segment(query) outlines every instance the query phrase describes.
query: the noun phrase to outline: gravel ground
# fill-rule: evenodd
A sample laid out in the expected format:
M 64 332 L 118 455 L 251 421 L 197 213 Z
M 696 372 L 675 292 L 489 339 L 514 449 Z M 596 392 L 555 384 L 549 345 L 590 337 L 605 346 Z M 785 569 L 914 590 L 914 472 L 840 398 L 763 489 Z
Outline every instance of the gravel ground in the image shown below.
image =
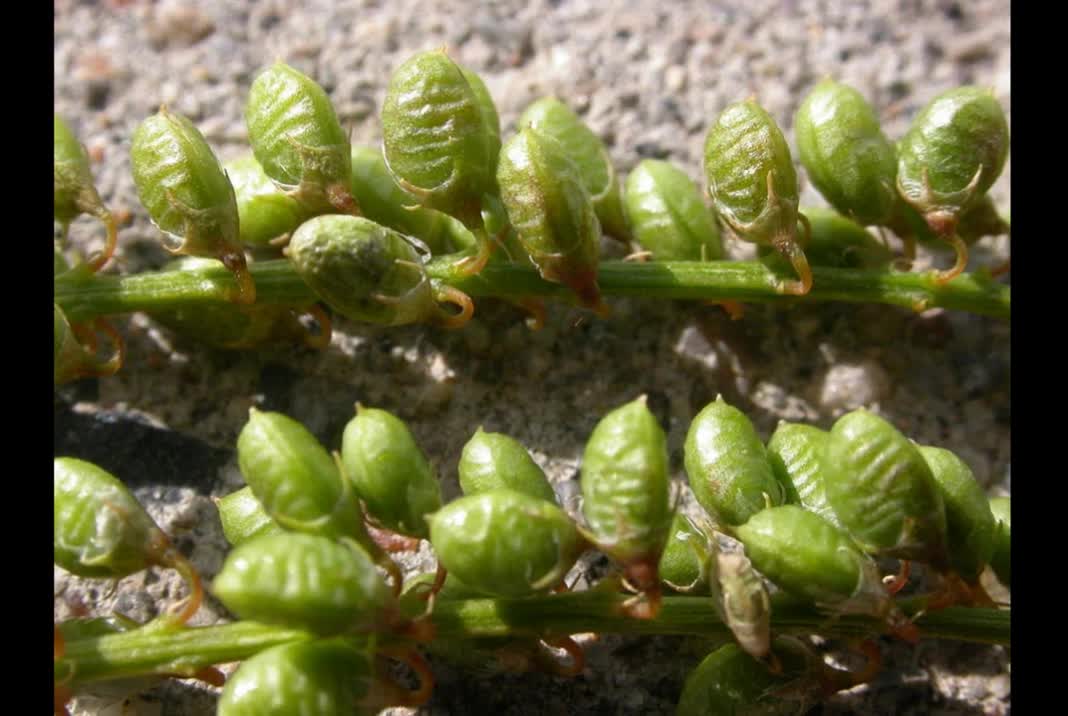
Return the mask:
M 288 412 L 334 448 L 356 400 L 393 411 L 408 421 L 442 480 L 447 498 L 458 494 L 455 462 L 475 427 L 510 433 L 528 446 L 565 500 L 575 496 L 582 445 L 601 415 L 644 392 L 667 429 L 675 479 L 682 485 L 681 446 L 691 418 L 718 393 L 748 414 L 766 439 L 781 418 L 828 426 L 843 412 L 861 406 L 877 410 L 918 442 L 948 447 L 966 460 L 991 494 L 1008 494 L 1010 452 L 1009 323 L 937 310 L 919 315 L 889 307 L 832 304 L 788 309 L 748 306 L 744 320 L 732 323 L 717 307 L 615 299 L 608 321 L 554 305 L 546 329 L 532 334 L 513 308 L 482 300 L 475 320 L 462 331 L 369 328 L 339 320 L 329 350 L 277 348 L 251 354 L 208 351 L 135 315 L 119 323 L 129 342 L 127 364 L 116 378 L 75 383 L 56 392 L 55 453 L 90 458 L 124 478 L 208 579 L 218 571 L 226 549 L 211 500 L 241 485 L 232 447 L 252 405 Z M 416 51 L 442 46 L 484 78 L 498 105 L 506 139 L 526 105 L 553 93 L 573 107 L 606 142 L 621 175 L 645 157 L 668 158 L 699 178 L 704 135 L 712 119 L 728 104 L 754 93 L 792 139 L 793 113 L 812 84 L 828 74 L 858 88 L 878 108 L 889 136 L 900 136 L 917 110 L 940 91 L 966 83 L 991 87 L 1007 111 L 1010 99 L 1009 2 L 671 2 L 667 3 L 523 0 L 478 4 L 392 0 L 388 2 L 74 2 L 55 0 L 55 107 L 90 149 L 99 190 L 107 205 L 130 213 L 111 272 L 156 269 L 168 259 L 132 188 L 128 140 L 137 124 L 164 103 L 196 122 L 223 161 L 248 151 L 242 106 L 256 71 L 282 58 L 325 86 L 356 143 L 380 142 L 378 115 L 391 71 Z M 588 668 L 578 679 L 474 675 L 436 663 L 439 686 L 425 714 L 670 713 L 686 673 L 709 648 L 681 640 L 604 638 L 588 644 Z M 915 649 L 883 641 L 887 668 L 873 684 L 833 697 L 822 713 L 1008 713 L 1011 709 L 1008 649 L 928 642 Z M 100 614 L 115 610 L 146 620 L 183 593 L 170 573 L 154 571 L 111 585 L 71 578 L 56 568 L 57 619 L 79 601 Z M 128 701 L 80 699 L 78 713 L 207 714 L 213 711 L 212 691 L 173 681 Z M 1008 254 L 1004 238 L 982 240 L 971 266 L 992 264 Z M 74 245 L 91 250 L 102 243 L 102 230 L 81 219 L 71 228 Z M 991 193 L 1002 211 L 1009 211 L 1008 168 Z M 226 614 L 210 599 L 194 623 L 212 623 Z M 430 567 L 426 547 L 405 566 Z M 920 260 L 947 267 L 950 257 L 923 253 Z M 603 560 L 583 563 L 592 575 L 605 571 Z M 806 186 L 801 204 L 824 203 Z M 732 255 L 749 256 L 752 250 L 733 242 Z

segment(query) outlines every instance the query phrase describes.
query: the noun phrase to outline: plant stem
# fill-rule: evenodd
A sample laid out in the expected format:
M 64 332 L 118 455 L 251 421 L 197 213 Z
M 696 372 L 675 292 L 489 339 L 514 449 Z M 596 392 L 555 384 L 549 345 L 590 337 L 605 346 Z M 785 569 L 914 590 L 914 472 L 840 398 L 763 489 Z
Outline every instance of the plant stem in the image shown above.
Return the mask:
M 712 599 L 701 597 L 665 597 L 657 618 L 644 621 L 624 616 L 620 607 L 627 596 L 601 589 L 523 599 L 475 599 L 438 602 L 430 619 L 436 630 L 435 640 L 451 642 L 488 637 L 515 636 L 538 637 L 590 632 L 630 635 L 687 635 L 730 636 L 712 606 Z M 243 660 L 264 649 L 287 642 L 312 638 L 307 632 L 247 622 L 218 626 L 169 629 L 150 626 L 128 632 L 68 642 L 63 658 L 56 662 L 57 681 L 71 673 L 70 687 L 87 682 L 154 674 L 191 674 L 201 668 L 215 664 Z M 923 636 L 993 644 L 1009 644 L 1011 612 L 991 609 L 949 608 L 920 617 L 916 622 Z M 844 616 L 833 620 L 809 606 L 777 599 L 773 611 L 772 629 L 785 633 L 815 633 L 844 637 L 868 635 L 884 630 L 878 621 L 867 617 Z M 910 614 L 922 604 L 922 599 L 901 601 L 901 606 Z
M 963 274 L 944 286 L 937 286 L 931 273 L 906 273 L 883 270 L 857 270 L 814 267 L 814 289 L 806 296 L 784 296 L 774 290 L 782 277 L 758 262 L 682 262 L 642 263 L 606 261 L 601 263 L 598 282 L 604 295 L 648 298 L 775 303 L 786 304 L 817 301 L 869 302 L 895 305 L 920 310 L 939 307 L 1009 319 L 1010 315 L 1010 288 L 978 274 Z M 179 271 L 120 276 L 60 276 L 54 280 L 54 299 L 73 323 L 107 315 L 140 311 L 172 310 L 190 305 L 226 302 L 235 286 L 231 276 L 222 266 L 191 271 Z M 448 284 L 474 297 L 548 297 L 571 301 L 572 296 L 566 287 L 542 280 L 535 269 L 521 264 L 490 264 L 477 276 L 460 276 L 456 270 L 457 258 L 445 256 L 431 260 L 426 267 L 430 278 Z M 317 300 L 286 259 L 253 264 L 250 268 L 256 284 L 259 303 L 305 306 Z

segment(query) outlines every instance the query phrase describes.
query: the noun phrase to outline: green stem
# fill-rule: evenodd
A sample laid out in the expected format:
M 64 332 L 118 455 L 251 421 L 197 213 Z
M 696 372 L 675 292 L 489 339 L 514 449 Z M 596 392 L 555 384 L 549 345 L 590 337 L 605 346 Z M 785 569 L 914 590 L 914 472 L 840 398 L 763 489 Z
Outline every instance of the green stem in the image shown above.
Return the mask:
M 707 597 L 665 597 L 656 619 L 640 620 L 624 616 L 620 607 L 627 597 L 607 590 L 593 590 L 517 600 L 479 599 L 437 602 L 431 619 L 436 631 L 435 640 L 450 642 L 489 637 L 516 636 L 548 636 L 590 632 L 629 635 L 686 635 L 729 636 Z M 70 675 L 69 687 L 88 682 L 155 674 L 191 674 L 206 666 L 245 659 L 264 649 L 284 643 L 312 638 L 307 632 L 247 622 L 219 626 L 169 629 L 151 626 L 123 633 L 68 642 L 63 657 L 56 662 L 56 680 L 61 681 Z M 924 637 L 1009 645 L 1011 612 L 991 609 L 949 608 L 920 617 L 916 623 Z M 831 619 L 805 605 L 776 600 L 773 612 L 773 629 L 787 633 L 815 633 L 843 637 L 869 635 L 885 630 L 877 619 L 849 616 Z M 922 599 L 901 602 L 908 614 L 922 603 Z
M 1010 288 L 978 274 L 963 274 L 944 286 L 937 286 L 931 273 L 907 273 L 884 270 L 858 270 L 814 267 L 814 289 L 806 296 L 785 296 L 775 291 L 782 277 L 759 262 L 670 262 L 638 263 L 605 260 L 600 266 L 598 282 L 604 295 L 662 299 L 753 302 L 785 304 L 819 301 L 884 303 L 919 310 L 938 307 L 1004 318 L 1010 318 Z M 124 276 L 60 276 L 54 280 L 54 299 L 73 323 L 107 315 L 140 311 L 173 310 L 184 306 L 226 302 L 234 287 L 230 273 L 221 267 L 200 270 L 152 273 Z M 571 301 L 571 293 L 561 285 L 544 281 L 533 267 L 517 264 L 489 264 L 478 276 L 461 276 L 455 271 L 456 257 L 445 256 L 431 260 L 427 266 L 429 276 L 476 297 L 548 297 Z M 252 264 L 251 269 L 257 288 L 258 302 L 306 306 L 316 298 L 285 259 Z

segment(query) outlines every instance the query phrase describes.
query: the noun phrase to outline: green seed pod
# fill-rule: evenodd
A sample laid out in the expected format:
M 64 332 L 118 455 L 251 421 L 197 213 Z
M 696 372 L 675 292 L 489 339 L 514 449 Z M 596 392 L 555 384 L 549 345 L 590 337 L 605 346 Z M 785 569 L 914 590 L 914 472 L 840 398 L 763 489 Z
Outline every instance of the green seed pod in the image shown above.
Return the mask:
M 605 145 L 597 135 L 569 108 L 561 101 L 553 97 L 546 97 L 535 102 L 524 111 L 517 123 L 518 128 L 533 127 L 539 132 L 552 137 L 563 145 L 566 155 L 570 157 L 579 171 L 581 179 L 591 198 L 600 224 L 609 235 L 622 241 L 629 241 L 632 236 L 623 207 L 619 183 Z
M 767 509 L 753 516 L 746 524 L 735 529 L 736 536 L 744 543 L 746 552 L 756 568 L 778 586 L 795 595 L 812 601 L 839 614 L 861 614 L 883 617 L 889 613 L 892 603 L 874 561 L 857 547 L 846 533 L 816 514 L 794 505 L 785 505 Z
M 123 346 L 117 333 L 112 332 L 111 338 L 115 343 L 115 353 L 109 360 L 102 360 L 98 358 L 95 350 L 83 344 L 58 304 L 54 304 L 54 385 L 58 386 L 84 377 L 114 375 L 121 366 L 123 358 Z
M 743 553 L 729 553 L 718 551 L 711 561 L 712 573 L 709 583 L 713 597 L 713 603 L 721 619 L 729 628 L 744 651 L 755 658 L 762 659 L 770 654 L 771 642 L 771 605 L 769 593 L 761 576 L 756 573 L 750 560 Z
M 165 234 L 165 247 L 173 253 L 219 259 L 234 275 L 238 283 L 240 302 L 251 303 L 255 300 L 255 291 L 239 242 L 239 217 L 234 189 L 204 137 L 187 118 L 170 112 L 164 105 L 158 113 L 141 123 L 132 138 L 131 155 L 134 179 L 140 199 L 157 227 Z
M 673 591 L 687 594 L 702 595 L 709 593 L 709 584 L 710 560 L 713 547 L 710 539 L 696 528 L 685 514 L 680 511 L 675 513 L 668 534 L 668 538 L 659 562 L 658 570 L 661 581 Z
M 285 529 L 336 539 L 348 537 L 366 546 L 371 542 L 365 530 L 357 498 L 328 452 L 306 428 L 296 421 L 279 413 L 263 412 L 251 407 L 248 421 L 239 435 L 237 445 L 239 467 L 247 483 L 269 516 Z
M 812 266 L 825 266 L 841 268 L 868 269 L 886 267 L 894 258 L 894 253 L 884 244 L 863 227 L 833 210 L 817 207 L 805 207 L 803 211 L 811 228 L 811 236 L 804 250 L 808 261 Z M 771 247 L 759 247 L 758 252 L 761 260 L 772 268 L 786 267 L 787 261 Z
M 278 62 L 257 76 L 251 87 L 245 113 L 250 143 L 256 158 L 266 174 L 281 187 L 291 190 L 291 195 L 314 213 L 337 212 L 359 215 L 359 207 L 350 192 L 351 170 L 349 140 L 326 93 L 315 81 L 288 65 Z
M 811 287 L 811 273 L 797 235 L 799 189 L 796 174 L 786 140 L 772 117 L 752 99 L 729 106 L 709 131 L 704 148 L 705 171 L 715 210 L 736 235 L 745 241 L 772 246 L 790 260 L 799 277 L 800 282 L 784 282 L 779 288 L 780 292 L 804 295 Z
M 105 225 L 107 236 L 104 250 L 89 262 L 90 270 L 95 272 L 105 264 L 114 251 L 117 239 L 117 221 L 103 204 L 95 187 L 89 164 L 89 157 L 84 147 L 58 115 L 54 115 L 54 219 L 61 224 L 64 238 L 71 222 L 83 213 L 96 217 Z
M 405 423 L 386 411 L 356 405 L 356 415 L 346 425 L 342 440 L 342 462 L 346 475 L 365 504 L 368 515 L 390 530 L 406 535 L 422 538 L 428 537 L 427 515 L 441 509 L 442 501 L 440 487 L 427 460 Z
M 247 486 L 215 501 L 218 510 L 224 534 L 227 540 L 233 547 L 251 539 L 264 535 L 278 534 L 283 532 L 282 527 L 270 517 L 252 491 L 251 487 Z
M 117 478 L 92 463 L 72 458 L 55 458 L 54 463 L 54 562 L 70 573 L 83 577 L 118 578 L 128 576 L 160 562 L 160 557 L 168 545 L 167 538 L 141 505 Z
M 922 110 L 898 145 L 897 189 L 902 198 L 922 214 L 936 235 L 946 237 L 953 235 L 961 214 L 975 203 L 988 191 L 1002 171 L 1008 155 L 1009 144 L 1008 127 L 1004 113 L 991 91 L 973 87 L 963 87 L 948 91 L 938 96 Z
M 520 242 L 545 280 L 565 284 L 573 290 L 585 306 L 595 308 L 602 306 L 597 280 L 600 226 L 580 173 L 562 145 L 547 135 L 527 126 L 504 145 L 498 170 L 498 182 L 509 219 L 516 230 Z
M 262 716 L 266 714 L 289 714 L 296 716 L 358 716 L 374 714 L 373 710 L 358 706 L 372 688 L 373 672 L 371 661 L 364 651 L 347 642 L 337 641 L 298 642 L 280 645 L 261 652 L 245 661 L 228 680 L 220 696 L 216 713 L 220 716 Z
M 994 548 L 990 564 L 998 578 L 1005 586 L 1011 587 L 1011 501 L 1009 497 L 990 498 L 989 505 L 997 524 L 995 533 Z
M 930 469 L 942 497 L 945 509 L 947 536 L 947 548 L 950 566 L 970 584 L 976 583 L 981 572 L 990 561 L 994 548 L 996 525 L 986 494 L 975 479 L 968 465 L 950 451 L 938 447 L 920 446 L 919 451 Z
M 491 160 L 491 177 L 495 180 L 500 151 L 502 145 L 499 116 L 496 106 L 488 89 L 481 77 L 476 72 L 464 67 L 460 67 L 462 73 L 474 93 L 478 105 L 489 147 L 488 149 Z
M 466 294 L 442 285 L 431 285 L 416 249 L 400 234 L 364 218 L 336 215 L 314 217 L 301 225 L 294 234 L 286 251 L 297 272 L 321 299 L 336 311 L 351 319 L 384 325 L 399 325 L 424 321 L 435 321 L 449 327 L 460 327 L 470 318 L 474 306 Z M 436 298 L 456 303 L 462 309 L 458 315 L 449 314 L 436 303 Z
M 827 500 L 823 483 L 823 457 L 829 435 L 826 431 L 806 425 L 781 421 L 767 444 L 768 457 L 776 477 L 783 486 L 788 497 L 787 502 L 800 505 L 840 527 L 838 517 Z
M 895 148 L 882 132 L 876 113 L 860 93 L 849 86 L 826 79 L 816 85 L 805 98 L 795 117 L 795 129 L 800 159 L 814 185 L 840 213 L 851 217 L 863 226 L 885 224 L 889 219 L 897 199 L 894 184 L 896 173 L 896 159 Z
M 430 517 L 431 542 L 441 563 L 464 583 L 482 592 L 503 597 L 525 597 L 547 590 L 560 582 L 576 561 L 585 545 L 575 525 L 560 508 L 544 500 L 506 489 L 498 489 L 459 498 Z
M 719 228 L 713 215 L 707 208 L 694 183 L 683 171 L 666 161 L 647 159 L 639 163 L 627 177 L 624 196 L 626 213 L 636 241 L 645 249 L 652 252 L 654 260 L 707 261 L 723 259 L 724 255 Z
M 480 426 L 463 448 L 458 466 L 460 487 L 466 495 L 471 495 L 499 488 L 510 489 L 556 504 L 556 495 L 544 473 L 518 441 L 504 434 L 485 432 Z
M 785 494 L 772 469 L 765 447 L 749 419 L 740 411 L 729 405 L 719 396 L 696 416 L 689 429 L 684 447 L 684 462 L 690 485 L 702 507 L 724 524 L 734 526 L 743 524 L 761 510 L 770 505 L 781 505 L 785 500 Z
M 152 318 L 173 331 L 203 344 L 225 350 L 246 349 L 273 342 L 287 342 L 302 341 L 315 348 L 329 343 L 330 325 L 322 315 L 316 313 L 322 333 L 313 337 L 299 321 L 300 310 L 312 308 L 278 304 L 257 303 L 250 305 L 221 302 L 187 305 L 172 309 L 151 311 Z M 214 260 L 184 257 L 164 266 L 163 271 L 194 271 L 218 266 Z
M 392 76 L 382 110 L 383 144 L 385 158 L 398 183 L 407 191 L 417 196 L 424 206 L 451 214 L 473 229 L 481 226 L 480 211 L 482 196 L 494 192 L 493 175 L 495 147 L 499 147 L 499 135 L 492 133 L 477 91 L 472 87 L 461 68 L 441 49 L 415 55 L 399 67 Z
M 372 221 L 424 242 L 433 255 L 448 253 L 475 244 L 476 240 L 473 234 L 458 220 L 442 212 L 419 206 L 416 198 L 402 189 L 394 180 L 379 150 L 354 145 L 351 150 L 352 168 L 352 192 L 359 202 L 364 215 Z M 458 245 L 455 235 L 468 243 Z
M 374 629 L 392 603 L 392 594 L 367 552 L 354 542 L 338 543 L 324 537 L 297 533 L 281 533 L 257 537 L 238 545 L 230 552 L 213 584 L 213 592 L 228 609 L 240 618 L 304 629 L 326 635 Z
M 843 415 L 830 430 L 824 461 L 824 484 L 826 497 L 843 525 L 866 551 L 876 554 L 930 562 L 940 568 L 945 566 L 946 520 L 942 497 L 931 471 L 917 447 L 887 421 L 863 409 Z
M 820 678 L 821 666 L 817 657 L 798 640 L 787 637 L 780 637 L 774 640 L 774 648 L 782 663 L 782 674 L 773 674 L 764 663 L 752 657 L 735 644 L 728 644 L 711 653 L 687 676 L 675 715 L 682 716 L 771 716 L 803 713 L 821 698 Z
M 624 567 L 625 573 L 635 587 L 643 591 L 658 583 L 657 567 L 673 517 L 670 502 L 666 437 L 656 418 L 648 408 L 644 396 L 611 411 L 598 422 L 586 445 L 581 471 L 582 511 L 589 525 L 591 541 Z
M 294 198 L 279 189 L 251 154 L 224 164 L 224 169 L 234 189 L 239 217 L 239 239 L 243 244 L 259 247 L 270 246 L 272 241 L 293 231 L 305 220 L 313 214 Z

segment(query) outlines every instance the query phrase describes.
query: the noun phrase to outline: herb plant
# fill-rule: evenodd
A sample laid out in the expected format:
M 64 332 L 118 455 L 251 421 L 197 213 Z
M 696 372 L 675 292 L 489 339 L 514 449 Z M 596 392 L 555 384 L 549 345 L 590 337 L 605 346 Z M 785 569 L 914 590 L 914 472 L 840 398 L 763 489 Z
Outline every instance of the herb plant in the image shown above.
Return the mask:
M 75 621 L 56 626 L 56 710 L 81 691 L 132 677 L 216 677 L 210 666 L 242 660 L 222 691 L 218 714 L 363 713 L 392 705 L 421 705 L 433 692 L 433 672 L 420 654 L 481 668 L 577 675 L 586 665 L 574 633 L 703 634 L 727 641 L 694 669 L 680 696 L 678 714 L 792 711 L 875 677 L 880 665 L 874 635 L 1008 643 L 1010 614 L 987 595 L 978 577 L 989 567 L 1009 586 L 1009 502 L 988 500 L 962 459 L 939 447 L 919 447 L 873 411 L 853 410 L 828 430 L 783 422 L 766 445 L 747 416 L 720 396 L 693 417 L 685 443 L 685 471 L 699 507 L 687 518 L 672 490 L 664 430 L 642 397 L 608 412 L 589 437 L 581 467 L 582 508 L 562 502 L 521 443 L 478 428 L 459 458 L 462 497 L 446 503 L 430 463 L 401 419 L 381 409 L 358 407 L 333 455 L 302 424 L 283 414 L 253 410 L 236 446 L 245 487 L 216 503 L 231 551 L 209 589 L 237 619 L 229 625 L 184 626 L 199 606 L 200 579 L 119 481 L 94 465 L 63 457 L 55 459 L 55 563 L 78 575 L 117 578 L 156 564 L 179 569 L 190 583 L 191 597 L 157 622 L 93 630 Z M 731 105 L 711 124 L 704 150 L 709 209 L 686 173 L 666 162 L 643 162 L 621 183 L 601 141 L 558 99 L 537 101 L 504 143 L 494 102 L 479 76 L 437 51 L 417 55 L 395 72 L 382 114 L 383 152 L 350 145 L 326 94 L 312 79 L 279 62 L 253 82 L 246 115 L 253 155 L 223 167 L 192 122 L 162 108 L 133 137 L 133 168 L 141 200 L 175 251 L 211 260 L 144 275 L 100 276 L 114 246 L 114 222 L 97 195 L 82 146 L 56 117 L 56 221 L 64 231 L 75 216 L 88 212 L 109 226 L 105 251 L 85 261 L 55 246 L 55 384 L 119 370 L 124 347 L 106 317 L 140 310 L 217 346 L 246 350 L 278 337 L 328 345 L 331 313 L 382 326 L 422 323 L 461 329 L 484 297 L 503 298 L 541 317 L 544 297 L 573 302 L 607 319 L 612 295 L 731 302 L 872 301 L 920 309 L 942 307 L 1009 318 L 1010 292 L 984 269 L 963 276 L 966 241 L 1009 227 L 985 194 L 1004 165 L 1009 140 L 1000 107 L 985 93 L 965 87 L 935 100 L 895 149 L 861 96 L 843 84 L 821 83 L 798 112 L 800 161 L 836 210 L 799 207 L 798 178 L 784 135 L 754 100 Z M 901 271 L 867 226 L 890 227 L 907 243 L 930 238 L 954 245 L 958 265 L 944 274 Z M 440 566 L 406 583 L 389 552 L 411 543 L 406 538 L 428 539 Z M 810 636 L 840 637 L 869 660 L 860 670 L 831 669 L 818 655 Z M 575 589 L 568 577 L 580 556 L 594 550 L 607 555 L 614 571 L 590 589 Z M 601 260 L 602 234 L 651 253 L 651 262 Z M 758 261 L 723 261 L 721 234 L 756 243 L 767 251 Z M 903 597 L 909 561 L 921 566 L 934 588 Z M 407 664 L 420 681 L 414 691 L 397 683 L 388 662 Z M 932 127 L 931 113 L 954 110 L 949 128 Z M 884 576 L 880 558 L 903 560 L 898 575 Z M 301 330 L 296 316 L 314 315 L 320 335 Z M 100 356 L 98 331 L 114 344 L 113 356 Z

